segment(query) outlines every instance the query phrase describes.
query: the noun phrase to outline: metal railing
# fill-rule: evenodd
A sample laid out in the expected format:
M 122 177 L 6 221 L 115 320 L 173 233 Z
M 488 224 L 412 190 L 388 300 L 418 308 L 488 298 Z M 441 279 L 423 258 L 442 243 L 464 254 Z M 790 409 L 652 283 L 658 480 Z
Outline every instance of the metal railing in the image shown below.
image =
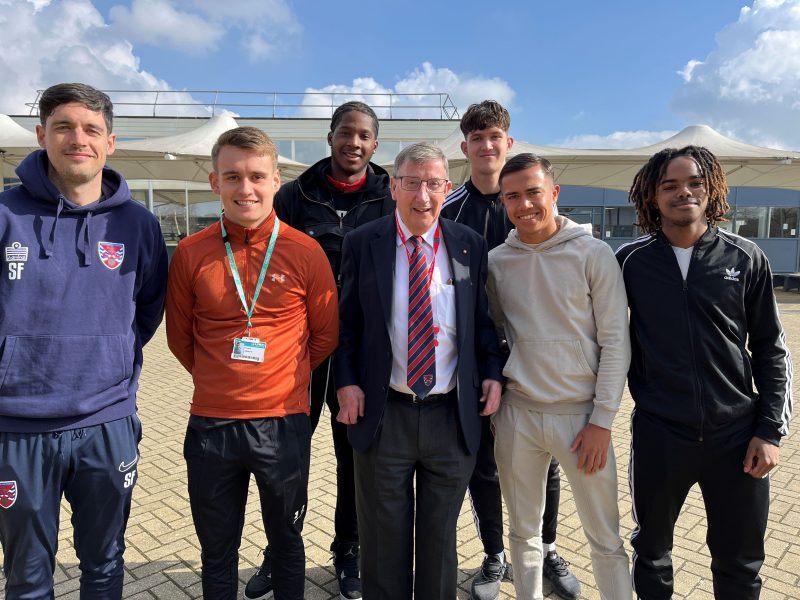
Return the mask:
M 116 116 L 139 116 L 168 117 L 185 116 L 208 117 L 228 111 L 239 117 L 246 118 L 330 118 L 337 106 L 349 100 L 360 100 L 371 106 L 379 118 L 402 119 L 456 120 L 460 118 L 457 108 L 447 92 L 422 94 L 378 93 L 281 92 L 228 91 L 216 90 L 103 90 L 114 102 Z M 38 104 L 43 90 L 38 90 L 35 101 L 27 104 L 31 116 L 38 115 Z

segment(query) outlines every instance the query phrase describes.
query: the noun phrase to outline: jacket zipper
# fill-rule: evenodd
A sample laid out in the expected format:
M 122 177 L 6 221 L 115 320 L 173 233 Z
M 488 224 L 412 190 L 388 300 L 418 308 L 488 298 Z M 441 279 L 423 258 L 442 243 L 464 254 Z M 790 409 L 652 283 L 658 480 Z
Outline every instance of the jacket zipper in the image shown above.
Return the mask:
M 318 200 L 309 196 L 303 191 L 301 191 L 306 200 L 324 206 L 336 215 L 339 221 L 340 227 L 343 227 L 343 222 L 344 220 L 350 212 L 356 209 L 360 206 L 383 200 L 386 196 L 384 196 L 368 199 L 356 204 L 347 211 L 343 216 L 339 216 L 335 209 L 329 203 Z
M 702 385 L 698 374 L 692 323 L 689 307 L 688 275 L 696 258 L 697 250 L 697 246 L 694 247 L 689 266 L 686 276 L 683 280 L 683 287 L 684 305 L 686 313 L 687 324 L 689 331 L 689 342 L 694 380 L 694 388 L 700 414 L 700 430 L 699 441 L 703 442 L 704 420 L 704 409 L 702 401 Z

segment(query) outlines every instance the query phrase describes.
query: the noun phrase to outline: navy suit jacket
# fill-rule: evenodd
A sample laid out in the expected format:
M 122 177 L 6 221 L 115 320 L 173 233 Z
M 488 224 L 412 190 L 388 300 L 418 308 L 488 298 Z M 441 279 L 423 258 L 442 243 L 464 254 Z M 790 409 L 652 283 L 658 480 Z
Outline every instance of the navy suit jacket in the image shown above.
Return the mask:
M 345 235 L 342 251 L 340 310 L 340 343 L 333 360 L 336 388 L 358 384 L 365 394 L 364 416 L 355 424 L 348 426 L 348 437 L 354 449 L 363 452 L 369 448 L 378 430 L 386 404 L 392 367 L 392 351 L 389 331 L 392 326 L 392 302 L 394 285 L 397 229 L 395 215 L 391 214 L 364 225 Z M 485 240 L 466 226 L 446 219 L 440 219 L 442 238 L 448 253 L 455 289 L 457 345 L 458 354 L 457 369 L 458 415 L 465 444 L 470 453 L 477 451 L 480 440 L 481 380 L 488 378 L 502 381 L 503 357 L 500 350 L 494 325 L 489 316 L 485 285 L 487 274 L 487 248 Z

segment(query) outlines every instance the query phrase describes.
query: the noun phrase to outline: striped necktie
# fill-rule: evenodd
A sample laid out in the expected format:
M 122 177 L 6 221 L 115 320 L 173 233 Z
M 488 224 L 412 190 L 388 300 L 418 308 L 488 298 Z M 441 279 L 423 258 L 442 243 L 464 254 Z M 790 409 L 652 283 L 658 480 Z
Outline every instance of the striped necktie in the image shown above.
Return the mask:
M 435 352 L 433 318 L 429 289 L 427 261 L 422 246 L 422 239 L 418 236 L 412 236 L 409 241 L 414 248 L 409 262 L 408 347 L 407 382 L 411 390 L 421 398 L 426 398 L 435 384 Z

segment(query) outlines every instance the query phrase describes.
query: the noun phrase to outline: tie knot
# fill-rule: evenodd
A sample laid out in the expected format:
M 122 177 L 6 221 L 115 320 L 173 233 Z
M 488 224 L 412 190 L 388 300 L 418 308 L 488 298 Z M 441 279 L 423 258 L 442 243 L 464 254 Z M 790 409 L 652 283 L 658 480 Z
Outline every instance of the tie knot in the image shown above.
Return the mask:
M 421 248 L 422 242 L 422 238 L 419 236 L 413 235 L 415 236 L 411 236 L 410 240 L 412 244 L 413 248 L 418 250 Z

